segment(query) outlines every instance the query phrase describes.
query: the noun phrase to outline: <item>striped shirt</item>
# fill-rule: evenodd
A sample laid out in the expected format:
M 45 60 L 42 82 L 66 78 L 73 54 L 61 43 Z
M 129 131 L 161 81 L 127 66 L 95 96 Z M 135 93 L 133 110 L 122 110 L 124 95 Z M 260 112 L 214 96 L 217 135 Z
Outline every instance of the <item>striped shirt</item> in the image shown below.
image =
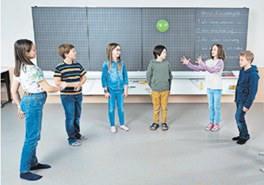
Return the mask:
M 72 64 L 68 64 L 63 61 L 56 66 L 54 73 L 54 77 L 60 77 L 62 82 L 63 81 L 64 81 L 68 83 L 72 83 L 79 82 L 81 81 L 81 77 L 87 73 L 80 63 L 73 61 Z M 61 91 L 61 94 L 68 95 L 80 94 L 82 92 L 82 88 L 79 89 L 79 91 L 74 91 L 74 87 L 66 87 L 65 89 Z

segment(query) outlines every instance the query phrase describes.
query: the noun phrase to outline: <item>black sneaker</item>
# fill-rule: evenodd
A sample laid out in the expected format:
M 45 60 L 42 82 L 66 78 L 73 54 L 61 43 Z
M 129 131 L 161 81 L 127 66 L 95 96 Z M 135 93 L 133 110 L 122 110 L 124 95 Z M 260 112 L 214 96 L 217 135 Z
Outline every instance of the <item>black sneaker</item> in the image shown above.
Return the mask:
M 76 139 L 78 140 L 87 140 L 87 137 L 86 137 L 82 135 L 83 136 L 79 136 L 81 137 Z
M 242 139 L 242 138 L 238 140 L 237 143 L 238 144 L 242 145 L 246 143 L 248 139 Z
M 237 137 L 233 137 L 232 140 L 234 141 L 238 141 L 240 138 L 238 135 Z

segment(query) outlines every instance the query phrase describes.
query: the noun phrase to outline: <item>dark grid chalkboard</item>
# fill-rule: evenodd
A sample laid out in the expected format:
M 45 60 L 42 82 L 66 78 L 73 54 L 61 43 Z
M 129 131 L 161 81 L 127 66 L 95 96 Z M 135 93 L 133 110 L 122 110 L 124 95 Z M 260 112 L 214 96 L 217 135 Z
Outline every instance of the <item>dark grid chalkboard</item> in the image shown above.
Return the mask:
M 77 52 L 77 56 L 76 61 L 80 62 L 87 71 L 88 67 L 88 63 L 89 57 L 87 47 L 88 49 L 88 44 L 87 29 L 88 29 L 86 16 L 86 8 L 76 7 L 33 7 L 32 9 L 35 41 L 37 53 L 37 63 L 39 67 L 43 70 L 54 70 L 57 64 L 63 60 L 57 53 L 58 46 L 64 43 L 70 43 L 74 45 Z
M 141 9 L 135 8 L 134 9 L 130 8 L 88 8 L 88 16 L 89 38 L 90 61 L 91 71 L 97 71 L 102 70 L 102 64 L 106 57 L 106 49 L 108 44 L 113 42 L 121 44 L 121 59 L 125 62 L 127 70 L 133 71 L 142 70 L 142 61 L 141 24 Z
M 106 48 L 109 42 L 116 42 L 120 44 L 122 49 L 121 56 L 125 63 L 129 71 L 145 71 L 150 61 L 153 57 L 152 50 L 155 45 L 161 44 L 167 46 L 167 60 L 171 63 L 172 71 L 182 71 L 191 70 L 180 63 L 180 57 L 184 55 L 194 63 L 195 59 L 200 55 L 205 59 L 209 58 L 211 44 L 218 43 L 224 45 L 227 55 L 225 62 L 225 70 L 235 70 L 239 69 L 238 60 L 238 53 L 246 48 L 248 17 L 249 8 L 104 8 L 50 7 L 33 7 L 32 9 L 36 48 L 38 49 L 37 58 L 38 65 L 44 70 L 53 70 L 57 64 L 62 60 L 57 54 L 57 47 L 63 43 L 72 43 L 75 47 L 77 51 L 77 60 L 83 65 L 86 70 L 93 71 L 100 71 L 102 68 L 102 64 L 106 57 Z M 169 29 L 163 33 L 159 32 L 156 28 L 156 22 L 162 18 L 168 21 L 169 25 Z
M 195 30 L 195 26 L 194 22 L 195 18 L 195 9 L 193 8 L 143 8 L 142 11 L 143 49 L 143 70 L 146 70 L 148 65 L 150 61 L 154 57 L 152 52 L 155 45 L 162 45 L 166 46 L 167 50 L 167 56 L 166 60 L 170 61 L 172 71 L 178 71 L 189 70 L 184 66 L 180 63 L 180 57 L 183 55 L 190 57 L 194 60 Z M 169 29 L 165 32 L 159 32 L 156 28 L 156 23 L 161 19 L 166 20 L 169 24 Z
M 204 60 L 210 58 L 210 49 L 213 44 L 217 43 L 223 45 L 225 49 L 227 58 L 225 61 L 225 66 L 224 70 L 236 70 L 240 69 L 239 62 L 239 52 L 246 50 L 246 46 L 248 23 L 248 16 L 249 8 L 220 8 L 222 9 L 214 8 L 196 8 L 196 35 L 195 56 L 196 58 L 201 55 Z

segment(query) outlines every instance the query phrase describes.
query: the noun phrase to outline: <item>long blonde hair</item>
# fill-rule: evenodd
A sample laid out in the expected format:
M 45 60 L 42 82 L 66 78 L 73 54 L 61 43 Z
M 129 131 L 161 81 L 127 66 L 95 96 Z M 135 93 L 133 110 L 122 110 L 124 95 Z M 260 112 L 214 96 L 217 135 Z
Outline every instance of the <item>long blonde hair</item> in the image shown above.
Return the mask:
M 14 44 L 14 50 L 15 64 L 14 73 L 16 77 L 19 77 L 20 75 L 20 70 L 22 65 L 23 69 L 24 71 L 25 69 L 25 65 L 34 65 L 28 57 L 26 56 L 26 52 L 30 52 L 31 49 L 33 45 L 33 42 L 29 40 L 25 39 L 19 39 L 21 40 L 17 40 Z
M 111 64 L 112 56 L 112 52 L 117 46 L 122 47 L 117 43 L 112 43 L 108 44 L 106 51 L 106 56 L 109 62 L 108 65 L 108 70 L 111 70 Z M 118 70 L 121 71 L 121 54 L 118 58 Z

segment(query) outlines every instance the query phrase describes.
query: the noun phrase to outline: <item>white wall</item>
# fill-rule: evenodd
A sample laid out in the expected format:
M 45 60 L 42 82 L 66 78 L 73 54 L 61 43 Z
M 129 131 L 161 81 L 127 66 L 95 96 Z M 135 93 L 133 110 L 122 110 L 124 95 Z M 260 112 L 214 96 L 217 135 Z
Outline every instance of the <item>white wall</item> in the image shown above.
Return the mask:
M 19 39 L 26 38 L 34 41 L 33 24 L 32 20 L 31 7 L 34 6 L 65 6 L 108 7 L 221 7 L 219 8 L 228 7 L 245 7 L 249 8 L 249 20 L 247 48 L 255 54 L 255 59 L 254 63 L 260 67 L 264 67 L 264 64 L 262 56 L 264 39 L 263 32 L 264 34 L 264 26 L 263 22 L 264 18 L 264 12 L 262 8 L 264 7 L 264 1 L 262 0 L 212 0 L 161 0 L 115 0 L 80 0 L 76 1 L 70 0 L 8 0 L 2 0 L 1 9 L 1 65 L 4 66 L 14 67 L 13 46 L 14 42 Z

